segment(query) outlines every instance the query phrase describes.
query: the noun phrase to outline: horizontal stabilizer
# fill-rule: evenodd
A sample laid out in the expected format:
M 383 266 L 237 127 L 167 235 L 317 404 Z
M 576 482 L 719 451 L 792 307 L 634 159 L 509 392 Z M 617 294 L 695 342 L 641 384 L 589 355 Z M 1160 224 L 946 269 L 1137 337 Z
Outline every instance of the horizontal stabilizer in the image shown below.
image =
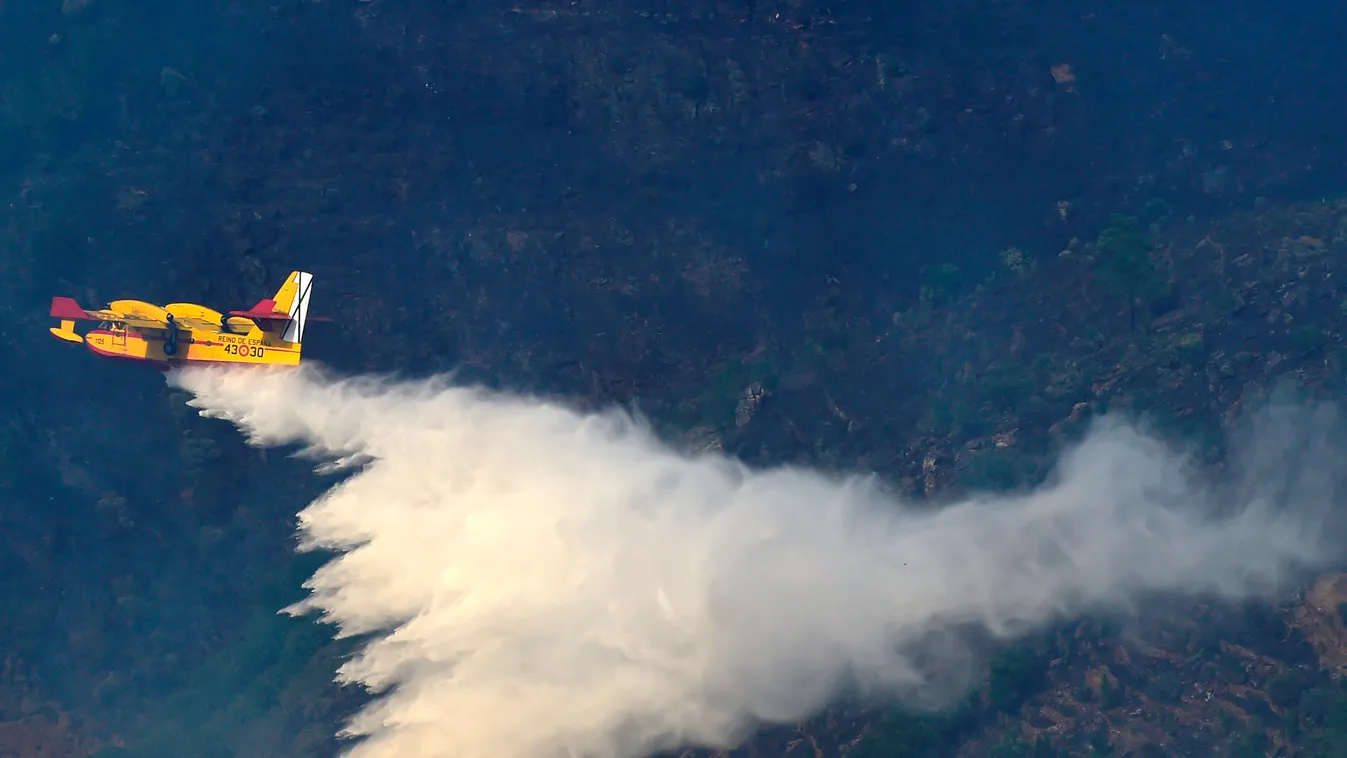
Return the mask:
M 251 319 L 264 331 L 275 331 L 277 327 L 289 321 L 291 316 L 285 312 L 276 310 L 276 302 L 271 299 L 265 299 L 260 301 L 250 309 L 245 311 L 230 311 L 230 315 Z
M 54 297 L 51 306 L 50 316 L 54 318 L 73 320 L 90 320 L 95 318 L 79 306 L 75 300 L 67 297 Z
M 275 301 L 268 299 L 260 301 L 249 310 L 241 311 L 230 311 L 230 315 L 254 319 L 281 320 L 288 320 L 290 315 L 285 312 L 276 310 L 276 305 Z
M 288 314 L 282 312 L 251 309 L 244 311 L 230 311 L 228 315 L 253 319 L 274 320 L 289 320 Z

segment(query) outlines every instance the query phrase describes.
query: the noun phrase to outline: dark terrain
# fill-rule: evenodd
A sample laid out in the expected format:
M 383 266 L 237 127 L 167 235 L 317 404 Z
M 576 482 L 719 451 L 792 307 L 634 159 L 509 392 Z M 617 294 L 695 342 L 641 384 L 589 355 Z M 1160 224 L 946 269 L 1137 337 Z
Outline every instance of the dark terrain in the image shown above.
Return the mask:
M 635 401 L 671 435 L 748 459 L 878 470 L 916 498 L 1034 481 L 1057 444 L 1102 410 L 1145 411 L 1219 460 L 1221 426 L 1282 381 L 1338 397 L 1347 381 L 1347 204 L 1324 196 L 1344 190 L 1340 34 L 1347 11 L 1249 2 L 1146 8 L 1135 4 L 962 2 L 887 10 L 862 2 L 462 2 L 449 9 L 391 3 L 237 2 L 205 10 L 185 3 L 0 3 L 0 303 L 0 603 L 0 756 L 180 756 L 330 755 L 335 723 L 359 698 L 328 683 L 340 652 L 317 627 L 274 616 L 307 573 L 289 553 L 294 512 L 322 488 L 305 465 L 246 449 L 231 426 L 195 418 L 156 376 L 65 349 L 44 333 L 52 294 L 98 303 L 122 296 L 246 307 L 297 265 L 317 274 L 316 309 L 336 320 L 315 333 L 305 353 L 344 371 L 462 369 L 468 379 L 558 393 L 591 405 Z M 1277 607 L 1161 607 L 1143 622 L 1100 618 L 1062 626 L 1001 654 L 964 708 L 941 716 L 843 707 L 796 728 L 770 731 L 738 752 L 755 756 L 1346 755 L 1347 580 L 1329 576 Z

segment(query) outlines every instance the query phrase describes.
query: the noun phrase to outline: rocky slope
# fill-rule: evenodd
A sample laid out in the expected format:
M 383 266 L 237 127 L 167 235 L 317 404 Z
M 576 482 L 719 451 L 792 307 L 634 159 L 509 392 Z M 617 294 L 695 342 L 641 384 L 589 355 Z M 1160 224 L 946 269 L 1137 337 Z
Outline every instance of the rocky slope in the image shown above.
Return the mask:
M 320 275 L 319 307 L 341 315 L 311 350 L 343 370 L 464 368 L 470 378 L 563 393 L 595 404 L 636 400 L 672 434 L 756 461 L 792 460 L 884 472 L 918 497 L 1034 480 L 1053 444 L 1091 414 L 1120 406 L 1154 411 L 1167 428 L 1202 439 L 1281 377 L 1336 391 L 1343 381 L 1342 204 L 1265 205 L 1228 217 L 1230 206 L 1308 189 L 1342 163 L 1333 123 L 1333 57 L 1296 55 L 1335 26 L 1220 10 L 1067 12 L 1006 2 L 970 15 L 958 4 L 881 14 L 860 3 L 460 3 L 452 13 L 395 3 L 236 2 L 211 22 L 216 42 L 194 45 L 191 7 L 157 3 L 153 15 L 101 1 L 0 5 L 0 170 L 11 180 L 0 225 L 0 300 L 15 307 L 0 326 L 0 522 L 0 629 L 14 650 L 5 715 L 32 748 L 79 756 L 115 733 L 147 756 L 147 727 L 238 753 L 320 754 L 349 697 L 323 687 L 332 651 L 300 629 L 258 623 L 303 576 L 287 564 L 290 517 L 318 485 L 242 446 L 231 429 L 192 418 L 152 380 L 100 367 L 48 343 L 41 315 L 52 293 L 96 302 L 123 295 L 247 305 L 299 260 Z M 1345 724 L 1331 673 L 1343 663 L 1335 578 L 1329 577 L 1280 611 L 1183 608 L 1143 629 L 1072 624 L 1005 654 L 969 708 L 948 718 L 844 709 L 756 741 L 743 752 L 930 754 L 1067 750 L 1326 751 Z M 1219 52 L 1254 26 L 1260 41 L 1240 47 L 1267 80 L 1235 76 Z M 1168 207 L 1223 211 L 1216 223 L 1168 216 Z M 163 474 L 133 475 L 150 458 Z

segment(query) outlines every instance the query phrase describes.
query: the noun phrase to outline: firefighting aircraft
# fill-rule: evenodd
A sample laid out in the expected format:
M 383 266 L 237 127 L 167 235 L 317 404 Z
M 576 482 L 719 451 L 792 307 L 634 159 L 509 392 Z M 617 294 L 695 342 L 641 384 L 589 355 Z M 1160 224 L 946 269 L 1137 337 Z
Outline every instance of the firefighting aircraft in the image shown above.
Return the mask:
M 69 297 L 54 297 L 49 315 L 60 320 L 60 326 L 49 329 L 58 339 L 77 344 L 83 342 L 93 353 L 106 357 L 144 361 L 162 370 L 184 365 L 201 363 L 292 366 L 299 364 L 306 323 L 331 319 L 307 316 L 313 275 L 295 270 L 271 299 L 262 300 L 247 311 L 230 311 L 228 316 L 198 304 L 176 303 L 160 306 L 137 300 L 115 300 L 102 310 L 85 310 Z M 100 321 L 100 325 L 83 336 L 73 332 L 76 320 Z

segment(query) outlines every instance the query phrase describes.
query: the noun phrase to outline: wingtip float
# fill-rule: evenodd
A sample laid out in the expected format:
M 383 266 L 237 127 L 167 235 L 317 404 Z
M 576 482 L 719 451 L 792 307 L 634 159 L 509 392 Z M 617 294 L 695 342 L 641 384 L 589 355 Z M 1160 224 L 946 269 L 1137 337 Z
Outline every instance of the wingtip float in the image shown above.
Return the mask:
M 86 310 L 70 297 L 54 297 L 49 316 L 60 320 L 60 326 L 49 329 L 54 336 L 66 342 L 86 345 L 91 352 L 104 357 L 141 361 L 163 370 L 186 365 L 209 364 L 298 366 L 307 323 L 331 319 L 308 316 L 313 277 L 309 272 L 293 271 L 272 298 L 263 300 L 249 309 L 223 314 L 198 304 L 176 303 L 160 306 L 137 300 L 118 300 L 99 310 Z M 81 336 L 74 331 L 76 321 L 100 321 L 98 326 Z

